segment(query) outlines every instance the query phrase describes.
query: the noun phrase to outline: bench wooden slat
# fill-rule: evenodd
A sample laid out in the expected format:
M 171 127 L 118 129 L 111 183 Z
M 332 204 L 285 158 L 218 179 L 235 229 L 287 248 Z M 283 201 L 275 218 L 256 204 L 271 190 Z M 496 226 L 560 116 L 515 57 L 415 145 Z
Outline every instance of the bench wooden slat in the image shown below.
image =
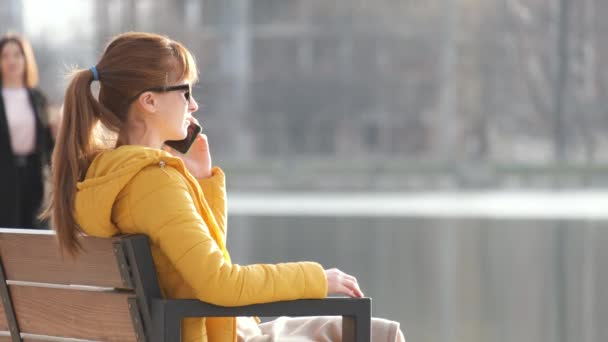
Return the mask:
M 24 338 L 22 334 L 22 342 L 34 342 L 55 341 L 59 341 L 61 340 L 50 338 L 45 338 L 41 336 L 32 337 L 26 334 Z M 12 340 L 10 336 L 8 331 L 2 331 L 0 330 L 0 342 L 12 342 Z M 89 340 L 81 340 L 84 341 L 91 341 Z M 75 341 L 79 341 L 77 340 L 72 340 Z
M 9 330 L 8 325 L 8 323 L 6 319 L 4 308 L 2 301 L 1 299 L 0 302 L 0 331 L 4 330 L 8 331 Z M 0 337 L 1 339 L 1 335 Z
M 6 336 L 0 336 L 0 342 L 12 342 L 12 340 L 10 337 Z M 22 342 L 44 342 L 39 339 L 33 339 L 26 338 L 22 339 Z
M 61 255 L 54 233 L 50 231 L 45 233 L 39 231 L 35 234 L 26 232 L 16 234 L 14 229 L 0 229 L 0 253 L 6 276 L 8 280 L 62 284 L 68 285 L 73 284 L 107 287 L 124 288 L 118 264 L 113 251 L 112 239 L 108 239 L 92 237 L 83 237 L 83 243 L 86 253 L 82 253 L 75 259 L 68 255 Z
M 0 342 L 12 342 L 12 341 L 11 337 L 4 336 L 0 336 Z M 24 342 L 42 342 L 41 340 L 37 339 L 35 340 L 26 338 L 21 340 Z
M 25 333 L 95 340 L 104 341 L 136 341 L 133 325 L 129 311 L 127 299 L 136 295 L 125 291 L 109 291 L 99 292 L 28 286 L 9 285 L 9 286 L 21 332 Z

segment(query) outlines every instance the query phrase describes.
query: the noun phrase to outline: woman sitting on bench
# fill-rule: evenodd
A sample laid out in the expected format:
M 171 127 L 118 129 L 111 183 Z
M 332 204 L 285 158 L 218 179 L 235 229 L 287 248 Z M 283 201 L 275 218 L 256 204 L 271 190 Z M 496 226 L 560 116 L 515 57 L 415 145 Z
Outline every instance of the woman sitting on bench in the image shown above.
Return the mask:
M 237 306 L 286 300 L 323 298 L 332 293 L 356 297 L 364 296 L 355 278 L 336 269 L 326 269 L 313 262 L 242 265 L 233 264 L 226 248 L 226 216 L 224 174 L 220 168 L 212 166 L 207 137 L 195 130 L 197 121 L 191 114 L 199 108 L 191 93 L 192 84 L 197 81 L 197 70 L 192 55 L 183 45 L 166 37 L 147 33 L 126 33 L 116 37 L 110 42 L 98 63 L 89 69 L 75 70 L 65 94 L 63 118 L 52 161 L 53 194 L 48 213 L 63 249 L 76 256 L 79 250 L 78 235 L 82 232 L 92 236 L 108 237 L 120 234 L 144 234 L 148 236 L 162 291 L 167 298 L 196 298 L 208 303 L 224 306 Z M 284 341 L 289 340 L 338 341 L 342 338 L 340 317 L 284 318 L 262 324 L 252 318 L 215 318 L 189 318 L 182 321 L 183 341 Z M 404 341 L 398 323 L 380 319 L 372 319 L 372 334 L 375 341 Z M 99 92 L 97 100 L 90 89 L 93 81 L 99 82 Z M 193 146 L 174 142 L 186 139 L 190 131 L 193 138 Z

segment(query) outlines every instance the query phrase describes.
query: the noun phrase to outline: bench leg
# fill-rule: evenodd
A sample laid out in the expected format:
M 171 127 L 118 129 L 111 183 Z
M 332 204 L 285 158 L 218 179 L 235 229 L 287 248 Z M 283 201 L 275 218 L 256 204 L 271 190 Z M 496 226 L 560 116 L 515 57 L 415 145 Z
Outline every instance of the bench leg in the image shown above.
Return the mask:
M 371 341 L 371 319 L 367 317 L 357 316 L 342 316 L 342 340 L 345 342 L 367 342 Z
M 177 312 L 173 312 L 172 308 L 163 304 L 162 302 L 158 301 L 153 303 L 154 308 L 153 313 L 153 318 L 154 326 L 150 329 L 155 332 L 153 336 L 149 337 L 151 342 L 177 342 L 181 341 L 181 317 Z
M 171 317 L 166 317 L 165 326 L 164 325 L 165 330 L 164 334 L 165 338 L 165 342 L 177 341 L 181 341 L 181 318 L 178 316 Z

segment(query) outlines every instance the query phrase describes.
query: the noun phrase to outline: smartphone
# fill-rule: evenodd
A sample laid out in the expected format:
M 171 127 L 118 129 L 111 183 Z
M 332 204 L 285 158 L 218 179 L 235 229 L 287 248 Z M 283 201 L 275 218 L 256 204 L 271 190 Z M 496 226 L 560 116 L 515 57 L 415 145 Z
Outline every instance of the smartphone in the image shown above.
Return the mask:
M 198 125 L 193 122 L 192 121 L 188 127 L 188 132 L 186 138 L 182 140 L 170 140 L 165 142 L 166 145 L 183 154 L 186 154 L 194 142 L 199 133 L 201 132 L 202 128 Z

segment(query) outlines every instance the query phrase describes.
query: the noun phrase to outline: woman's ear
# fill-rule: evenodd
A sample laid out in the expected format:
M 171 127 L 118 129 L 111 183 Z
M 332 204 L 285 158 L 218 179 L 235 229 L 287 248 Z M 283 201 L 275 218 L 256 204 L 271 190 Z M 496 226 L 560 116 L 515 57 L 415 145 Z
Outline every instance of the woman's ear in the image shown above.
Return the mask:
M 154 94 L 151 92 L 144 92 L 138 97 L 137 102 L 139 106 L 143 109 L 148 112 L 153 113 L 157 111 L 157 103 Z

